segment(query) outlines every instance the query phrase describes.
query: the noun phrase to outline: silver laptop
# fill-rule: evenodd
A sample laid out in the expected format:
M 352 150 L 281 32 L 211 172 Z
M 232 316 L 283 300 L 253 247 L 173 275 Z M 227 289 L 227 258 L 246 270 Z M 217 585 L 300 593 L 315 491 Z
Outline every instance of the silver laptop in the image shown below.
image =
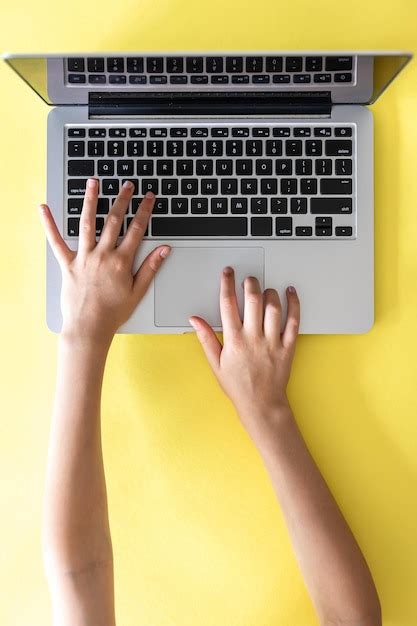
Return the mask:
M 218 301 L 220 272 L 226 264 L 235 268 L 239 306 L 243 307 L 241 282 L 247 274 L 258 277 L 262 287 L 277 288 L 285 305 L 285 287 L 295 284 L 302 302 L 301 333 L 366 333 L 374 322 L 373 170 L 373 117 L 367 105 L 372 103 L 412 57 L 406 52 L 334 52 L 318 51 L 214 52 L 74 54 L 67 56 L 4 55 L 5 60 L 51 107 L 48 117 L 47 202 L 68 245 L 76 250 L 81 208 L 87 177 L 94 176 L 101 181 L 97 215 L 97 237 L 124 178 L 135 182 L 135 192 L 121 232 L 122 238 L 145 191 L 155 191 L 157 199 L 148 230 L 135 261 L 135 270 L 150 250 L 162 242 L 172 245 L 173 251 L 138 308 L 118 332 L 129 333 L 181 333 L 190 330 L 188 316 L 201 315 L 219 330 L 221 326 Z M 61 326 L 60 298 L 61 272 L 47 243 L 47 325 L 58 333 Z

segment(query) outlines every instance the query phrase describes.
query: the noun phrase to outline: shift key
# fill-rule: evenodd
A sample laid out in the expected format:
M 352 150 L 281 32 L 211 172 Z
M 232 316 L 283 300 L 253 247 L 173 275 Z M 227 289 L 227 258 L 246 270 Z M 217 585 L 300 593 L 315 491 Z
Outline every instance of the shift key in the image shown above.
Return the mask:
M 326 215 L 333 214 L 348 214 L 352 213 L 352 198 L 311 198 L 310 203 L 311 201 L 310 209 L 312 214 Z

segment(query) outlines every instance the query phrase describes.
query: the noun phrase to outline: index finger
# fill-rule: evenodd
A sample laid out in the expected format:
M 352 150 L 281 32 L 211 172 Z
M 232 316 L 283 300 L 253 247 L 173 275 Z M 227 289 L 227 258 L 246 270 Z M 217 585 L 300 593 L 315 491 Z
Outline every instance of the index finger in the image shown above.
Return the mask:
M 155 195 L 151 192 L 147 192 L 145 196 L 142 200 L 137 211 L 128 228 L 124 239 L 118 247 L 119 251 L 129 254 L 133 257 L 146 231 L 155 202 Z
M 224 335 L 227 336 L 228 333 L 237 331 L 242 329 L 242 322 L 240 318 L 235 289 L 235 280 L 233 267 L 225 267 L 222 273 L 220 291 L 220 307 L 221 317 Z

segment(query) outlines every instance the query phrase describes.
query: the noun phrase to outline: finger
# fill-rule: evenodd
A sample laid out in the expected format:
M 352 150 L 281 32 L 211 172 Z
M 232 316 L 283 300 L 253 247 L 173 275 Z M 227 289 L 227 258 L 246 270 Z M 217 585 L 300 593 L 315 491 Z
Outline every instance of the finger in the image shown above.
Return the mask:
M 99 241 L 97 245 L 101 248 L 111 249 L 115 247 L 117 240 L 120 235 L 121 228 L 134 188 L 134 184 L 130 181 L 125 181 L 122 186 L 117 197 L 114 202 L 105 222 Z
M 92 250 L 96 245 L 96 218 L 99 181 L 93 178 L 87 179 L 87 182 L 80 220 L 79 230 L 78 249 L 81 254 Z
M 223 331 L 226 337 L 228 333 L 241 330 L 242 324 L 239 313 L 235 289 L 235 280 L 233 267 L 225 267 L 222 273 L 220 289 L 220 308 Z
M 155 195 L 151 192 L 147 192 L 145 196 L 142 200 L 136 213 L 130 224 L 125 236 L 123 240 L 119 246 L 119 250 L 124 252 L 133 258 L 143 237 L 149 222 L 155 202 Z
M 263 294 L 264 314 L 264 320 L 263 327 L 265 336 L 271 343 L 275 344 L 280 342 L 280 333 L 281 315 L 282 313 L 280 299 L 278 293 L 275 289 L 266 289 Z
M 249 333 L 258 335 L 263 332 L 263 298 L 259 283 L 259 281 L 254 277 L 247 277 L 244 281 L 244 329 L 248 331 Z
M 222 346 L 211 326 L 203 319 L 197 316 L 193 316 L 188 319 L 190 323 L 196 332 L 197 336 L 206 356 L 207 359 L 212 369 L 216 372 L 220 364 L 220 357 Z
M 47 238 L 55 257 L 60 264 L 60 265 L 69 263 L 77 254 L 69 248 L 63 239 L 57 227 L 48 205 L 44 204 L 39 205 L 39 206 L 43 227 Z
M 288 306 L 287 309 L 287 318 L 282 337 L 282 343 L 285 348 L 290 349 L 295 349 L 295 345 L 299 329 L 300 319 L 300 305 L 298 296 L 294 287 L 290 286 L 286 290 Z
M 134 276 L 134 290 L 139 301 L 146 292 L 155 276 L 157 272 L 160 268 L 164 260 L 169 254 L 171 250 L 170 246 L 164 245 L 158 247 L 151 252 L 144 260 Z

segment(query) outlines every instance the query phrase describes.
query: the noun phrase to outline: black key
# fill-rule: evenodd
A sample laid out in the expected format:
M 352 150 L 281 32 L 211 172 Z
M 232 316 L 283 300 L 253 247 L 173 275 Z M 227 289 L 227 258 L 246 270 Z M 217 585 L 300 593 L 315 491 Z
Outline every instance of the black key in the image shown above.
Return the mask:
M 325 144 L 326 154 L 328 156 L 348 156 L 352 155 L 352 140 L 326 140 Z
M 181 73 L 184 71 L 184 67 L 183 58 L 181 57 L 168 57 L 167 60 L 167 72 L 170 73 Z
M 95 73 L 103 73 L 105 70 L 104 58 L 91 57 L 93 58 L 87 58 L 87 64 L 88 72 Z
M 192 84 L 207 84 L 208 82 L 208 76 L 202 75 L 192 75 L 190 80 Z
M 335 162 L 335 171 L 337 175 L 351 175 L 352 173 L 352 160 L 350 159 L 336 159 Z
M 246 154 L 247 156 L 251 156 L 262 155 L 262 150 L 263 142 L 260 140 L 247 140 L 246 143 Z
M 147 58 L 146 63 L 147 72 L 150 73 L 162 74 L 164 72 L 163 63 L 163 57 L 151 57 Z
M 285 178 L 281 179 L 281 195 L 295 195 L 297 192 L 297 179 L 292 178 L 290 179 L 283 179 Z
M 258 73 L 263 71 L 263 57 L 261 56 L 256 56 L 254 57 L 247 57 L 246 60 L 246 72 L 254 73 Z
M 272 159 L 257 159 L 255 163 L 255 168 L 256 174 L 261 175 L 272 175 Z
M 302 57 L 287 57 L 286 60 L 286 71 L 289 72 L 301 72 L 302 70 Z
M 191 137 L 208 137 L 208 128 L 191 128 Z
M 83 203 L 83 199 L 81 198 L 70 198 L 68 199 L 67 208 L 67 213 L 70 215 L 77 215 L 81 214 Z
M 223 176 L 232 175 L 233 173 L 233 161 L 230 159 L 220 159 L 216 160 L 216 173 L 219 177 L 219 175 Z
M 156 179 L 149 179 L 143 178 L 142 181 L 142 188 L 141 190 L 143 195 L 145 195 L 147 191 L 150 191 L 157 195 L 159 191 L 159 181 Z
M 109 156 L 124 156 L 124 142 L 122 141 L 108 141 L 107 145 L 108 155 Z
M 253 75 L 252 78 L 252 83 L 257 84 L 262 84 L 269 83 L 270 81 L 270 76 L 268 75 Z
M 243 58 L 241 57 L 226 57 L 226 71 L 230 73 L 239 73 L 243 72 Z
M 164 145 L 163 141 L 156 140 L 154 141 L 147 141 L 147 156 L 163 156 L 163 145 Z
M 246 176 L 252 175 L 253 171 L 253 161 L 248 159 L 237 159 L 235 163 L 236 163 L 236 175 L 248 175 Z
M 91 128 L 88 133 L 89 137 L 94 137 L 96 138 L 101 137 L 105 137 L 106 135 L 106 129 L 104 128 Z
M 218 180 L 214 178 L 209 178 L 211 179 L 201 179 L 201 194 L 204 195 L 214 195 L 218 193 Z
M 225 84 L 229 83 L 229 77 L 226 75 L 215 75 L 211 76 L 211 83 L 214 84 Z
M 194 141 L 188 140 L 186 143 L 186 155 L 189 156 L 202 156 L 203 154 L 203 141 L 199 141 L 199 140 Z
M 223 72 L 223 58 L 218 56 L 214 56 L 216 57 L 207 57 L 206 60 L 206 72 L 209 73 L 219 73 Z
M 83 157 L 85 154 L 85 145 L 83 141 L 77 142 L 79 141 L 69 141 L 68 144 L 68 155 L 72 157 L 72 156 Z
M 102 194 L 105 195 L 117 195 L 119 192 L 119 180 L 117 179 L 103 179 L 102 182 Z
M 140 141 L 127 141 L 127 155 L 130 156 L 143 156 L 144 154 L 144 142 L 139 140 Z
M 249 129 L 247 128 L 233 128 L 232 131 L 232 136 L 235 137 L 248 137 L 249 135 Z
M 251 198 L 251 213 L 254 214 L 263 214 L 267 213 L 267 198 Z
M 187 136 L 188 132 L 188 129 L 186 128 L 180 127 L 170 128 L 170 136 L 173 137 L 183 137 Z
M 290 210 L 292 214 L 306 214 L 307 212 L 307 199 L 305 198 L 291 198 L 290 203 Z
M 174 214 L 184 214 L 188 213 L 188 205 L 189 201 L 188 198 L 173 198 L 171 202 L 171 212 Z
M 162 186 L 161 193 L 164 195 L 177 195 L 178 193 L 178 180 L 176 179 L 162 179 Z
M 272 214 L 278 214 L 287 213 L 287 198 L 271 198 L 270 205 L 270 209 Z
M 233 75 L 232 78 L 232 83 L 235 84 L 244 84 L 249 83 L 249 76 L 247 75 Z
M 312 236 L 312 229 L 311 227 L 303 226 L 298 226 L 300 227 L 296 227 L 295 232 L 296 236 Z
M 245 198 L 232 198 L 231 201 L 231 213 L 234 214 L 246 214 L 248 209 L 247 208 L 247 199 Z
M 342 127 L 338 127 L 336 128 L 335 129 L 335 136 L 338 137 L 348 137 L 352 136 L 352 128 L 350 127 L 346 127 L 340 128 Z
M 211 200 L 211 213 L 216 214 L 226 214 L 227 212 L 227 202 L 228 202 L 227 198 L 214 198 L 212 199 Z
M 300 192 L 303 194 L 313 195 L 317 194 L 317 179 L 306 178 L 305 179 L 301 179 L 300 184 Z
M 317 137 L 326 137 L 331 136 L 332 132 L 332 131 L 331 127 L 322 127 L 318 128 L 315 128 L 314 131 L 314 136 Z
M 314 82 L 317 83 L 330 83 L 331 81 L 331 74 L 325 73 L 321 73 L 323 74 L 314 74 Z
M 166 137 L 167 135 L 167 129 L 165 128 L 151 128 L 150 131 L 150 137 Z
M 310 203 L 310 212 L 313 214 L 323 214 L 327 215 L 336 214 L 344 214 L 342 213 L 351 214 L 352 212 L 352 198 L 311 198 Z
M 183 151 L 184 147 L 182 141 L 167 141 L 167 156 L 183 156 Z
M 105 84 L 106 82 L 106 76 L 102 74 L 90 74 L 88 79 L 90 84 Z
M 215 157 L 223 156 L 223 142 L 217 140 L 213 140 L 211 141 L 207 141 L 206 144 L 206 152 L 207 156 L 217 156 Z
M 181 193 L 184 195 L 197 195 L 198 193 L 198 179 L 187 179 L 185 178 L 181 180 Z
M 132 160 L 118 160 L 117 163 L 117 175 L 120 176 L 133 176 L 134 172 L 134 161 Z
M 340 226 L 335 228 L 335 232 L 336 236 L 351 236 L 352 234 L 352 227 L 348 226 Z
M 315 232 L 316 236 L 320 236 L 319 237 L 323 236 L 330 237 L 332 234 L 332 229 L 330 228 L 326 228 L 316 227 Z
M 79 234 L 79 222 L 80 222 L 79 218 L 70 217 L 67 221 L 67 230 L 68 236 L 78 236 Z
M 322 57 L 313 56 L 311 57 L 306 57 L 306 71 L 315 72 L 320 72 L 322 69 Z
M 150 83 L 153 84 L 166 84 L 167 82 L 167 77 L 165 76 L 151 76 L 150 79 Z
M 98 160 L 98 175 L 101 176 L 113 176 L 114 174 L 114 161 L 110 160 Z
M 338 71 L 351 70 L 353 61 L 351 56 L 329 56 L 331 57 L 326 57 L 325 66 L 326 71 Z
M 251 236 L 272 236 L 272 217 L 255 217 L 251 219 Z
M 352 179 L 343 179 L 331 178 L 329 179 L 321 179 L 320 184 L 320 193 L 324 195 L 352 195 Z
M 320 226 L 324 228 L 331 228 L 332 226 L 332 218 L 330 217 L 316 217 L 315 220 L 315 224 L 316 226 Z
M 109 83 L 112 84 L 125 84 L 126 82 L 126 76 L 122 75 L 113 75 L 109 77 Z
M 293 82 L 298 84 L 301 83 L 310 83 L 311 81 L 311 76 L 308 74 L 295 74 L 293 77 Z
M 101 233 L 103 229 L 104 225 L 104 218 L 100 217 L 96 217 L 96 236 L 99 236 Z
M 308 156 L 321 156 L 322 154 L 322 141 L 320 140 L 306 140 L 306 146 L 305 148 L 307 157 Z
M 340 83 L 351 82 L 352 80 L 352 74 L 350 73 L 335 73 L 334 78 L 336 83 Z
M 216 128 L 212 128 L 211 131 L 211 136 L 214 137 L 221 137 L 228 136 L 229 134 L 229 129 L 225 127 L 220 127 Z
M 148 176 L 152 176 L 154 172 L 154 165 L 152 160 L 138 160 L 137 163 L 137 172 L 138 176 L 142 176 L 144 175 Z
M 67 187 L 68 195 L 77 195 L 77 196 L 86 194 L 85 193 L 86 185 L 86 180 L 88 179 L 69 179 L 67 182 Z
M 286 74 L 276 74 L 278 75 L 273 75 L 273 83 L 280 83 L 278 84 L 285 83 L 290 83 L 290 75 Z
M 107 60 L 107 71 L 111 73 L 123 73 L 124 71 L 124 58 L 120 57 L 109 57 Z
M 179 176 L 189 175 L 193 175 L 193 171 L 194 169 L 192 160 L 177 160 L 176 165 L 177 163 L 177 168 L 176 174 Z
M 274 128 L 273 129 L 273 133 L 272 133 L 274 137 L 289 137 L 290 135 L 290 128 L 284 127 L 276 127 Z
M 269 72 L 281 72 L 283 67 L 283 61 L 282 57 L 278 57 L 270 56 L 266 58 L 266 71 Z
M 129 130 L 129 136 L 137 138 L 138 137 L 145 137 L 147 133 L 147 129 L 145 128 L 132 128 L 130 129 Z
M 142 75 L 133 75 L 129 76 L 129 83 L 132 84 L 145 84 L 147 81 L 147 77 Z
M 152 235 L 165 237 L 182 236 L 196 237 L 200 236 L 205 237 L 222 236 L 226 237 L 237 236 L 247 236 L 248 230 L 246 217 L 223 217 L 219 218 L 211 217 L 193 217 L 188 216 L 184 218 L 180 217 L 154 217 L 152 220 Z
M 208 199 L 204 198 L 192 198 L 191 201 L 191 213 L 194 214 L 204 214 L 208 213 Z
M 243 144 L 242 140 L 227 140 L 226 143 L 226 156 L 242 156 L 243 152 Z
M 196 161 L 196 174 L 199 175 L 210 175 L 210 177 L 213 173 L 213 161 L 211 160 L 199 159 L 197 160 Z
M 109 131 L 109 136 L 112 137 L 126 137 L 126 129 L 124 128 L 111 128 Z
M 109 199 L 107 198 L 98 198 L 97 207 L 97 214 L 107 214 L 109 211 Z
M 285 145 L 286 143 L 286 155 L 289 156 L 298 156 L 302 154 L 302 141 L 300 140 L 286 140 Z M 309 143 L 308 140 L 307 143 Z
M 270 135 L 270 129 L 265 127 L 256 127 L 252 129 L 252 136 L 255 137 L 269 137 Z
M 85 75 L 83 74 L 68 74 L 68 82 L 72 84 L 73 85 L 83 85 L 86 81 Z
M 295 169 L 295 173 L 298 175 L 308 176 L 312 174 L 312 160 L 310 159 L 296 159 L 295 163 L 296 165 Z
M 292 234 L 292 218 L 290 217 L 280 217 L 276 218 L 276 235 L 279 236 L 291 236 Z
M 68 58 L 68 71 L 71 72 L 83 72 L 85 71 L 85 67 L 84 58 Z
M 163 214 L 168 213 L 168 199 L 166 198 L 157 198 L 155 201 L 154 207 L 152 213 L 153 214 Z
M 143 198 L 141 197 L 132 197 L 131 200 L 130 205 L 132 214 L 136 214 L 139 208 L 139 206 Z
M 170 77 L 170 83 L 173 84 L 186 84 L 188 81 L 188 77 L 186 76 L 181 76 L 173 75 L 171 76 Z
M 68 128 L 68 137 L 76 137 L 80 138 L 85 137 L 86 132 L 84 128 Z
M 332 160 L 328 159 L 316 159 L 315 162 L 315 174 L 318 175 L 331 175 L 332 173 Z
M 127 60 L 127 72 L 132 74 L 139 73 L 143 73 L 144 69 L 144 61 L 142 57 L 128 57 Z
M 277 192 L 277 180 L 274 178 L 263 178 L 260 182 L 261 194 L 266 195 L 275 195 Z
M 288 159 L 277 159 L 275 162 L 275 166 L 276 174 L 279 175 L 292 175 L 292 161 Z
M 238 180 L 236 179 L 224 178 L 225 179 L 221 179 L 221 193 L 224 195 L 236 195 L 238 192 Z
M 258 180 L 255 178 L 246 179 L 242 178 L 241 181 L 241 194 L 246 195 L 256 195 L 258 190 Z
M 280 140 L 267 140 L 266 143 L 266 155 L 269 156 L 278 156 L 282 155 L 282 141 Z
M 90 160 L 68 160 L 68 176 L 94 176 L 94 161 Z
M 173 167 L 174 161 L 172 160 L 158 160 L 157 163 L 157 175 L 162 176 L 169 176 L 173 175 Z
M 186 71 L 189 73 L 202 73 L 203 71 L 203 57 L 188 57 L 186 60 Z
M 311 136 L 311 128 L 305 127 L 295 127 L 293 133 L 295 138 L 296 137 L 307 137 Z

